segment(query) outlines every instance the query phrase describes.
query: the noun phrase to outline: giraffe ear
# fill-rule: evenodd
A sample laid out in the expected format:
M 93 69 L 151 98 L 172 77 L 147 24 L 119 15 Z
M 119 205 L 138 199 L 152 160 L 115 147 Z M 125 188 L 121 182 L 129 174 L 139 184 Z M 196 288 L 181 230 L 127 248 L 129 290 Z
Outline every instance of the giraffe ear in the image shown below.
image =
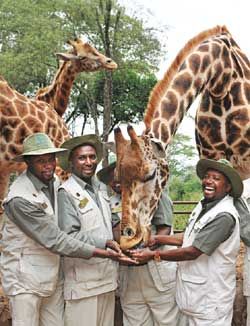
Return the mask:
M 79 60 L 79 56 L 75 55 L 71 53 L 55 53 L 58 58 L 64 61 L 77 60 Z
M 155 155 L 161 158 L 165 158 L 166 157 L 166 153 L 162 143 L 158 141 L 151 140 L 152 147 Z

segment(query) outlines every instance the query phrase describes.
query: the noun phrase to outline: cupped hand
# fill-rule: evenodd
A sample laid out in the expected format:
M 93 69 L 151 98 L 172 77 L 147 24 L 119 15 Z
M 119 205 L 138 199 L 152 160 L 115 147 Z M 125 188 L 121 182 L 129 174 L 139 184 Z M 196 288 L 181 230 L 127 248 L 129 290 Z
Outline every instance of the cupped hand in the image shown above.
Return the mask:
M 107 240 L 106 243 L 106 247 L 111 249 L 115 251 L 120 254 L 122 254 L 122 252 L 120 246 L 116 241 L 112 240 Z
M 144 263 L 152 259 L 153 259 L 154 255 L 154 251 L 152 251 L 148 248 L 146 248 L 142 249 L 130 250 L 129 252 L 133 259 L 140 263 Z

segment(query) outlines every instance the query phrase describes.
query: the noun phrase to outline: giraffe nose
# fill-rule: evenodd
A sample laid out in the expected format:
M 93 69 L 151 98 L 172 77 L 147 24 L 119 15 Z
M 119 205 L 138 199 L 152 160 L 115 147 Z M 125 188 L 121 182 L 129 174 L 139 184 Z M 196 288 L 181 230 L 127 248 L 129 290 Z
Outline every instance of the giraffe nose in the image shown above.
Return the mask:
M 123 234 L 122 235 L 124 236 L 133 237 L 135 234 L 133 230 L 134 229 L 129 228 L 131 227 L 127 227 L 123 230 Z

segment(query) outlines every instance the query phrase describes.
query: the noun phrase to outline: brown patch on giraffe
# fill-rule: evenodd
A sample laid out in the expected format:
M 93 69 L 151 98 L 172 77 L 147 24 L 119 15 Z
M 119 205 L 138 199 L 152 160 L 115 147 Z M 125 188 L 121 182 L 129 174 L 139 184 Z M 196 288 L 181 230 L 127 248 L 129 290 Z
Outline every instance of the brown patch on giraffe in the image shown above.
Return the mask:
M 211 52 L 214 60 L 218 59 L 220 55 L 221 49 L 221 48 L 218 44 L 214 43 L 212 43 Z
M 156 138 L 159 138 L 160 137 L 159 132 L 160 120 L 157 120 L 153 122 L 153 124 L 152 128 L 154 132 Z
M 211 62 L 210 63 L 210 59 L 209 55 L 205 55 L 203 58 L 201 66 L 201 72 L 204 73 L 209 66 Z
M 225 88 L 227 88 L 227 84 L 228 85 L 231 78 L 231 74 L 229 73 L 225 73 L 225 71 L 222 75 L 221 79 L 219 81 L 216 86 L 213 90 L 214 93 L 220 95 L 220 94 L 224 95 Z
M 2 95 L 11 100 L 13 100 L 16 94 L 14 93 L 7 83 L 6 82 L 6 86 L 2 87 L 1 88 L 1 95 Z
M 244 101 L 242 97 L 241 86 L 242 85 L 238 82 L 236 82 L 232 85 L 231 90 L 231 92 L 230 92 L 233 98 L 233 105 L 237 106 L 238 105 L 244 105 Z
M 190 56 L 189 61 L 189 66 L 194 75 L 198 73 L 200 67 L 201 61 L 200 56 L 198 54 L 194 54 Z
M 38 112 L 38 117 L 41 122 L 44 123 L 46 119 L 44 112 L 43 113 L 40 109 Z
M 177 97 L 176 97 L 175 93 L 170 91 L 170 92 L 167 93 L 168 99 L 164 99 L 161 104 L 161 110 L 162 116 L 161 118 L 168 120 L 173 116 L 175 115 L 177 109 L 178 101 Z
M 162 124 L 161 127 L 161 139 L 164 143 L 168 143 L 167 142 L 170 136 L 167 128 L 165 124 Z
M 136 201 L 132 201 L 131 204 L 132 209 L 136 209 L 137 205 L 137 202 Z
M 230 109 L 232 105 L 231 96 L 227 95 L 223 100 L 223 107 L 224 107 L 226 111 L 230 110 Z
M 226 151 L 226 145 L 223 143 L 224 144 L 220 144 L 215 146 L 216 150 L 224 152 Z
M 222 73 L 223 69 L 222 64 L 223 63 L 219 62 L 218 63 L 214 65 L 215 73 L 214 72 L 213 77 L 210 82 L 210 83 L 212 89 L 218 80 L 218 78 Z
M 194 85 L 194 86 L 196 90 L 196 94 L 198 94 L 201 90 L 203 86 L 203 82 L 201 78 L 197 78 L 196 80 L 195 78 Z
M 20 153 L 19 152 L 16 147 L 17 146 L 11 145 L 9 145 L 9 150 L 10 154 L 14 155 L 12 156 L 16 156 Z
M 16 110 L 12 103 L 8 103 L 8 104 L 3 106 L 1 109 L 1 113 L 3 116 L 10 117 L 15 116 L 17 115 Z
M 211 99 L 210 98 L 209 91 L 207 90 L 206 89 L 202 97 L 200 107 L 200 111 L 203 112 L 208 112 L 210 107 L 211 102 L 210 104 Z
M 215 115 L 219 117 L 222 116 L 223 112 L 222 111 L 221 103 L 213 103 L 212 107 L 212 111 Z
M 235 148 L 239 153 L 241 155 L 245 154 L 249 148 L 249 143 L 244 141 L 243 139 L 242 141 L 238 143 L 235 147 Z
M 224 64 L 224 68 L 227 69 L 227 68 L 231 68 L 232 66 L 230 58 L 229 51 L 225 45 L 222 50 L 222 59 Z
M 5 123 L 9 125 L 14 129 L 20 124 L 20 121 L 21 123 L 20 119 L 16 118 L 11 118 L 7 120 L 9 121 Z
M 211 145 L 207 142 L 208 141 L 204 139 L 204 136 L 203 138 L 199 132 L 197 136 L 199 140 L 199 142 L 202 146 L 203 147 L 206 149 L 212 149 Z M 208 128 L 206 123 L 205 126 L 206 130 Z M 199 130 L 203 130 L 201 129 L 199 128 Z M 198 125 L 199 127 L 199 124 Z
M 183 73 L 174 80 L 173 89 L 174 89 L 181 95 L 187 94 L 186 93 L 190 87 L 192 83 L 192 77 L 188 72 L 184 72 L 186 73 Z
M 25 102 L 18 99 L 16 99 L 13 103 L 16 108 L 18 108 L 18 112 L 21 118 L 27 116 L 29 112 L 28 111 L 27 103 L 25 103 Z
M 203 52 L 208 52 L 209 50 L 209 46 L 206 44 L 201 44 L 203 45 L 199 46 L 198 51 Z
M 250 102 L 250 84 L 248 83 L 244 83 L 243 87 L 245 96 L 248 102 Z
M 26 124 L 21 124 L 18 129 L 15 135 L 15 141 L 13 141 L 17 144 L 22 144 L 25 138 L 29 135 L 29 131 L 28 131 L 26 126 L 24 125 Z

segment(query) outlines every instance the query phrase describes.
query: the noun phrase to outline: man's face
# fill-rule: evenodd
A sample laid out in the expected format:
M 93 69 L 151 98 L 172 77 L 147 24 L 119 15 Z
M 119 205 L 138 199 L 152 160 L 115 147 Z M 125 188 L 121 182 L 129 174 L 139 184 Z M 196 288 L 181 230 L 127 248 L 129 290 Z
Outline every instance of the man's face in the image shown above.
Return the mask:
M 202 180 L 202 185 L 203 193 L 205 198 L 210 201 L 218 199 L 220 199 L 230 192 L 231 188 L 231 184 L 230 184 L 225 176 L 220 172 L 216 170 L 210 169 L 208 169 Z
M 97 166 L 97 157 L 95 148 L 90 145 L 82 145 L 84 146 L 80 146 L 73 150 L 71 157 L 72 173 L 73 173 L 80 178 L 84 179 L 88 179 L 92 177 L 95 173 Z
M 48 184 L 53 178 L 56 166 L 56 157 L 54 153 L 50 154 L 39 155 L 29 156 L 26 161 L 26 162 L 28 166 L 28 170 L 34 174 L 39 180 L 46 184 Z

